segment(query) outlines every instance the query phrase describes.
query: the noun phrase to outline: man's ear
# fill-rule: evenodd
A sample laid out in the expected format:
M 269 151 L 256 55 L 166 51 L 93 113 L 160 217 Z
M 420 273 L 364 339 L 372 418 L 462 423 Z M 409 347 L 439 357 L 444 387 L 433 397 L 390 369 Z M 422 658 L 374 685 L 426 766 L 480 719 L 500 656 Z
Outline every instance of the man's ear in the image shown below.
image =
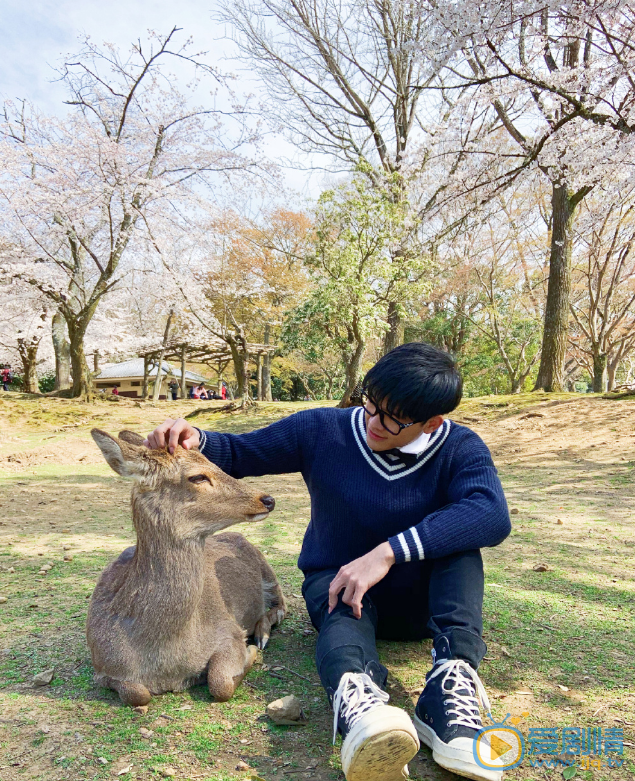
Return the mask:
M 111 468 L 120 475 L 129 477 L 142 475 L 145 471 L 142 462 L 137 456 L 139 449 L 137 446 L 126 443 L 125 440 L 118 441 L 107 433 L 96 428 L 91 430 L 91 434 Z
M 431 434 L 435 432 L 443 423 L 444 418 L 440 414 L 427 420 L 424 425 L 422 430 L 424 433 Z

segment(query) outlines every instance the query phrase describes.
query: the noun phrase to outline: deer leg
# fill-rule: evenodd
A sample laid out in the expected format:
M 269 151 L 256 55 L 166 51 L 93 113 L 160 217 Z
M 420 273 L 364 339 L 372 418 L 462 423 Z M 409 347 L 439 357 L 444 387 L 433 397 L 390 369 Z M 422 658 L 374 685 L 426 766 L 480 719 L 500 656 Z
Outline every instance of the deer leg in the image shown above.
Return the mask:
M 261 618 L 256 624 L 253 634 L 255 644 L 258 649 L 264 650 L 269 640 L 272 623 L 270 616 L 271 610 Z
M 134 707 L 146 705 L 151 701 L 151 693 L 144 685 L 127 681 L 121 681 L 107 677 L 102 679 L 101 684 L 116 691 L 124 704 Z
M 216 701 L 224 702 L 230 699 L 245 676 L 252 666 L 257 656 L 257 650 L 254 645 L 246 646 L 243 639 L 231 638 L 225 646 L 214 653 L 209 660 L 207 678 L 209 691 Z
M 259 551 L 261 562 L 261 571 L 266 610 L 270 626 L 274 626 L 280 623 L 284 618 L 286 614 L 286 600 L 273 570 L 262 553 Z

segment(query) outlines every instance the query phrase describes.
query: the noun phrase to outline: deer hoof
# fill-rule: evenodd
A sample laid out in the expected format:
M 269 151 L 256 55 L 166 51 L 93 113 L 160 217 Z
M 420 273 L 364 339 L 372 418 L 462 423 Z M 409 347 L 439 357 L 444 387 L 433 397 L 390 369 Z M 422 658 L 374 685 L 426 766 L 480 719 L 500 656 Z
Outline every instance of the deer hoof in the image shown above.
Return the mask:
M 255 645 L 258 649 L 263 650 L 266 646 L 270 637 L 271 622 L 268 616 L 263 616 L 257 623 L 253 634 Z
M 122 681 L 115 687 L 123 703 L 132 707 L 145 706 L 151 701 L 151 695 L 148 689 L 143 685 L 126 681 Z

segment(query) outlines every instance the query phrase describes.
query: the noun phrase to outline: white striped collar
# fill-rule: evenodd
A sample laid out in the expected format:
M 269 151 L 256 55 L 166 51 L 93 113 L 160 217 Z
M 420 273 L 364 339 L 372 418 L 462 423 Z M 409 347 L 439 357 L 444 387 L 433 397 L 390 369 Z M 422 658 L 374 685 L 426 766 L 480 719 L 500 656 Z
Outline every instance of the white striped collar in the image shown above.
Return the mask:
M 364 423 L 364 411 L 362 407 L 355 407 L 352 412 L 351 421 L 354 437 L 364 457 L 374 470 L 388 480 L 395 480 L 410 474 L 418 469 L 436 454 L 445 441 L 449 433 L 451 424 L 449 419 L 444 420 L 443 424 L 431 435 L 428 446 L 418 455 L 415 464 L 408 464 L 373 451 L 368 445 L 366 439 L 366 431 Z

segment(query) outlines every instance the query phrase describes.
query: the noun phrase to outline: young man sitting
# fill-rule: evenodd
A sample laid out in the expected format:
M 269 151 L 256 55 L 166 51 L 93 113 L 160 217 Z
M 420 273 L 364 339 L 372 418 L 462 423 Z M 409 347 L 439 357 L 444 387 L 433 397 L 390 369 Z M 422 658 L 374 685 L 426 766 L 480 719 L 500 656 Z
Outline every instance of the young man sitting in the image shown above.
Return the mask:
M 303 593 L 311 620 L 319 632 L 315 656 L 319 675 L 334 709 L 334 728 L 342 734 L 342 765 L 347 781 L 391 781 L 405 777 L 406 765 L 419 749 L 419 738 L 433 750 L 433 758 L 442 766 L 468 778 L 498 781 L 503 772 L 480 767 L 473 758 L 473 740 L 482 725 L 479 704 L 488 710 L 490 705 L 476 670 L 487 649 L 482 639 L 482 609 L 484 577 L 480 548 L 500 544 L 510 532 L 510 520 L 503 491 L 487 447 L 473 431 L 443 418 L 459 404 L 463 383 L 451 355 L 423 343 L 410 343 L 392 350 L 369 371 L 364 380 L 363 407 L 345 409 L 325 408 L 303 411 L 249 434 L 231 435 L 197 430 L 184 420 L 168 420 L 148 436 L 147 444 L 153 448 L 198 447 L 205 456 L 235 478 L 301 471 L 311 497 L 311 515 L 298 564 L 304 574 Z M 433 665 L 415 710 L 414 724 L 404 710 L 389 705 L 385 689 L 387 670 L 379 661 L 375 638 L 410 641 L 433 638 Z

